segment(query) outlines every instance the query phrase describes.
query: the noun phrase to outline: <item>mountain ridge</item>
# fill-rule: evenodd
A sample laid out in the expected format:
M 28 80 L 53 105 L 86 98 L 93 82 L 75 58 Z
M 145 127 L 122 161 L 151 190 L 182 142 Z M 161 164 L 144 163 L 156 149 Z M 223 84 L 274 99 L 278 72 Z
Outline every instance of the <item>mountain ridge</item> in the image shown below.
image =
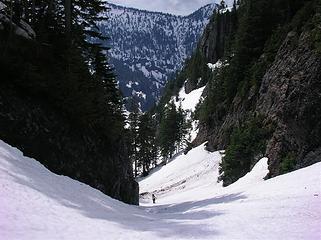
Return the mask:
M 191 13 L 187 15 L 179 15 L 171 13 L 164 12 L 141 9 L 135 7 L 131 7 L 123 6 L 118 4 L 112 3 L 107 3 L 107 7 L 114 8 L 124 9 L 125 8 L 129 10 L 137 11 L 141 12 L 157 14 L 166 15 L 177 17 L 185 18 L 189 17 L 195 13 L 196 12 L 205 7 L 214 6 L 218 4 L 214 3 L 210 3 L 198 8 L 198 9 Z
M 110 40 L 104 42 L 104 45 L 111 48 L 109 55 L 111 63 L 115 69 L 118 79 L 120 88 L 126 100 L 133 96 L 139 103 L 142 110 L 147 110 L 152 107 L 159 98 L 166 83 L 183 65 L 184 60 L 188 58 L 196 47 L 198 41 L 213 12 L 217 5 L 215 3 L 204 6 L 188 16 L 178 16 L 168 13 L 154 12 L 125 7 L 113 4 L 107 4 L 110 10 L 107 14 L 108 20 L 99 23 L 99 27 L 104 35 L 108 36 Z

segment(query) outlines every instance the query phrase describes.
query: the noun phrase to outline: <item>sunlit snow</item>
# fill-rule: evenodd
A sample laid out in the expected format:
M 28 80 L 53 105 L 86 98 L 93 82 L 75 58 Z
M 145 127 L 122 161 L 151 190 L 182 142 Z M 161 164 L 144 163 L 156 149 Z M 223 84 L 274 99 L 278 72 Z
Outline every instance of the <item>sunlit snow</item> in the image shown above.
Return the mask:
M 115 200 L 84 184 L 63 176 L 53 174 L 35 160 L 23 156 L 21 152 L 0 141 L 0 240 L 39 240 L 68 239 L 72 240 L 105 239 L 121 240 L 136 239 L 142 240 L 173 239 L 216 239 L 220 240 L 253 239 L 273 240 L 320 239 L 321 212 L 320 207 L 320 181 L 321 163 L 266 181 L 262 180 L 267 172 L 267 159 L 263 159 L 256 165 L 251 173 L 229 187 L 224 188 L 217 181 L 219 164 L 222 152 L 209 153 L 204 149 L 204 145 L 192 150 L 186 155 L 180 155 L 163 167 L 156 169 L 150 177 L 140 180 L 141 192 L 145 192 L 141 207 L 127 205 Z M 154 206 L 149 197 L 152 192 L 156 193 L 157 199 Z
M 185 91 L 185 87 L 182 87 L 182 88 L 179 93 L 178 97 L 178 101 L 175 101 L 175 104 L 177 108 L 181 105 L 182 109 L 186 111 L 190 111 L 194 112 L 198 103 L 199 103 L 202 95 L 205 88 L 205 86 L 190 92 L 188 95 Z M 174 100 L 177 97 L 173 97 Z
M 187 120 L 192 120 L 191 114 L 193 112 L 196 110 L 196 107 L 202 99 L 203 92 L 206 87 L 206 86 L 196 89 L 188 94 L 185 91 L 185 86 L 183 86 L 180 91 L 177 97 L 175 96 L 172 97 L 172 101 L 174 102 L 177 109 L 180 107 L 185 111 L 188 111 L 187 118 Z M 191 138 L 190 140 L 192 141 L 196 138 L 199 131 L 198 125 L 198 121 L 194 120 L 195 121 L 192 121 L 192 129 L 190 130 Z

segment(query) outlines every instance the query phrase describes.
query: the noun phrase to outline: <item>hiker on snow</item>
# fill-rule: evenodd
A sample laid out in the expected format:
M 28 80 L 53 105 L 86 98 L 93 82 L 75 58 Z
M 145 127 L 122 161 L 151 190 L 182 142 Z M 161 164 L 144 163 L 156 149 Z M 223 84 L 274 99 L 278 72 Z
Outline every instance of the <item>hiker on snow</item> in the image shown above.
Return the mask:
M 152 196 L 153 203 L 154 205 L 156 201 L 156 197 L 153 193 Z

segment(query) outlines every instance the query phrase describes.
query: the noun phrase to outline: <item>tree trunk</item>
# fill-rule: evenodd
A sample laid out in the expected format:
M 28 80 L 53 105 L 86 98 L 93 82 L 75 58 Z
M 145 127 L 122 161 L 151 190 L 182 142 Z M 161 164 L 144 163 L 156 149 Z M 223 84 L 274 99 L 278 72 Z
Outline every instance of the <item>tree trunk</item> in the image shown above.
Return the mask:
M 134 157 L 135 155 L 134 166 L 135 164 L 134 169 L 134 173 L 135 179 L 137 177 L 138 173 L 138 162 L 136 158 L 137 156 L 136 152 L 135 150 L 135 154 Z

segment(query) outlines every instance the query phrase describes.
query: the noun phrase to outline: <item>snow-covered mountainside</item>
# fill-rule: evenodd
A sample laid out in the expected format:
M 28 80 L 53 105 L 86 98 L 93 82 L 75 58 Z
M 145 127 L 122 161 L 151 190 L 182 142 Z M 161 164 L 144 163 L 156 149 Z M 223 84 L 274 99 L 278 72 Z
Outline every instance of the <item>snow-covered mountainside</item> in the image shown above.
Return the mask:
M 188 16 L 178 16 L 162 13 L 152 12 L 108 4 L 111 10 L 108 14 L 108 20 L 101 22 L 99 26 L 103 33 L 110 38 L 105 44 L 111 47 L 110 54 L 110 59 L 116 70 L 118 77 L 120 88 L 126 97 L 131 96 L 136 96 L 140 103 L 143 110 L 150 108 L 159 97 L 162 89 L 169 77 L 182 67 L 184 60 L 191 55 L 203 31 L 214 11 L 216 4 L 210 4 L 205 6 Z
M 219 163 L 221 159 L 221 152 L 210 153 L 204 150 L 204 145 L 192 150 L 186 155 L 180 155 L 165 166 L 155 170 L 151 176 L 140 181 L 142 196 L 142 207 L 130 206 L 115 200 L 86 185 L 66 177 L 53 174 L 35 160 L 23 156 L 21 152 L 0 141 L 0 239 L 21 240 L 66 239 L 70 240 L 105 239 L 185 239 L 234 239 L 286 240 L 307 239 L 315 240 L 321 238 L 320 180 L 321 163 L 266 181 L 262 179 L 267 173 L 267 159 L 262 159 L 250 173 L 231 186 L 224 188 L 217 181 Z M 156 205 L 150 204 L 150 193 L 157 193 Z

